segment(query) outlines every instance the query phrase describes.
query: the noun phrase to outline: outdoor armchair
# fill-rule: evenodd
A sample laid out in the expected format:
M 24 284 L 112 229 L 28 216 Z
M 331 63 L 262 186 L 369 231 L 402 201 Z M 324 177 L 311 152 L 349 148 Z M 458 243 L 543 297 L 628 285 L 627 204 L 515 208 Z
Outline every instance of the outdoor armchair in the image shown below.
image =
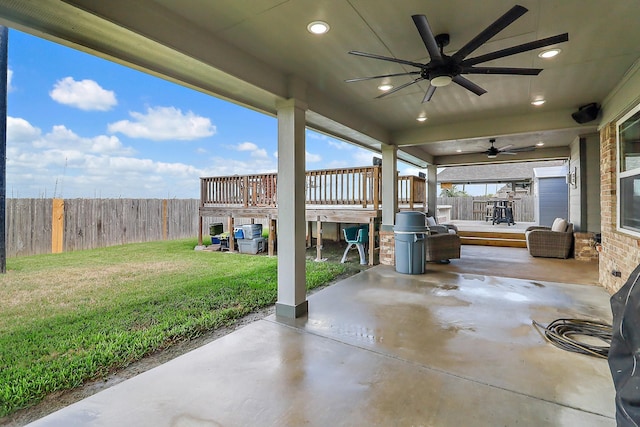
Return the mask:
M 458 228 L 453 224 L 439 224 L 435 218 L 431 216 L 426 216 L 426 223 L 429 229 L 432 234 L 457 234 Z
M 562 219 L 556 218 L 552 227 L 538 226 L 532 226 L 527 228 L 525 232 L 527 247 L 530 254 L 535 257 L 566 258 L 570 256 L 573 245 L 573 224 L 569 223 Z
M 438 234 L 428 235 L 425 239 L 425 247 L 426 261 L 432 262 L 443 261 L 460 258 L 461 243 L 460 238 L 457 234 L 450 234 Z
M 426 261 L 433 262 L 448 262 L 448 260 L 460 258 L 461 244 L 460 238 L 457 234 L 457 227 L 452 224 L 437 224 L 433 217 L 427 217 L 427 225 L 429 228 L 429 234 L 425 239 L 425 247 Z

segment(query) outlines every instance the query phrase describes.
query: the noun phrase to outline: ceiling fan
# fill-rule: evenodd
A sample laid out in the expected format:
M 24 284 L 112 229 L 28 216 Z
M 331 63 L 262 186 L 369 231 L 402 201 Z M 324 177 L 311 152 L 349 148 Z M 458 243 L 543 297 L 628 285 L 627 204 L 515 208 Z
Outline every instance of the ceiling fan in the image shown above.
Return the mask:
M 514 155 L 521 152 L 525 152 L 534 151 L 536 147 L 534 146 L 528 146 L 524 147 L 512 148 L 513 144 L 507 145 L 501 148 L 497 148 L 494 146 L 495 138 L 490 139 L 491 147 L 482 153 L 486 153 L 488 158 L 495 158 L 499 155 L 505 154 L 510 155 Z
M 422 102 L 427 102 L 431 100 L 436 88 L 448 85 L 452 81 L 479 96 L 487 91 L 461 75 L 464 74 L 538 75 L 542 70 L 538 68 L 489 67 L 474 67 L 478 64 L 562 42 L 568 41 L 568 33 L 561 34 L 532 42 L 526 43 L 467 59 L 470 54 L 529 10 L 517 4 L 451 56 L 444 54 L 443 48 L 449 44 L 449 34 L 442 34 L 434 35 L 425 16 L 421 15 L 411 15 L 414 23 L 429 54 L 430 62 L 424 64 L 412 61 L 357 51 L 349 51 L 349 54 L 398 63 L 418 68 L 419 70 L 400 73 L 349 79 L 344 82 L 353 82 L 407 75 L 418 75 L 415 79 L 410 82 L 403 84 L 376 97 L 381 98 L 396 92 L 420 81 L 427 79 L 430 83 Z

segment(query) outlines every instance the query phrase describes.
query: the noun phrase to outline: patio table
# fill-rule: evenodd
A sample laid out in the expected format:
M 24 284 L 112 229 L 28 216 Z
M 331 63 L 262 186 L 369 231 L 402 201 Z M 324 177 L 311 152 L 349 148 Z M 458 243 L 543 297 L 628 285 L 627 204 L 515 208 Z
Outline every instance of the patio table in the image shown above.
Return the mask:
M 515 225 L 513 217 L 513 204 L 512 200 L 508 199 L 495 199 L 488 202 L 493 205 L 492 211 L 493 211 L 492 221 L 492 225 L 503 223 L 507 223 L 509 225 Z

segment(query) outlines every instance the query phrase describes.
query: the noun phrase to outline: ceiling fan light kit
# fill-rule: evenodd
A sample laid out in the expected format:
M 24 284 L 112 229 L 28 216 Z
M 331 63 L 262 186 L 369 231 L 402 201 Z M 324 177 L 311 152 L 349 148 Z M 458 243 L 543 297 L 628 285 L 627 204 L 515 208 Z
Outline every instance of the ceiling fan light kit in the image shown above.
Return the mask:
M 435 87 L 443 87 L 449 85 L 452 81 L 452 77 L 448 75 L 443 75 L 434 77 L 430 80 L 430 84 Z
M 471 58 L 466 58 L 473 52 L 528 11 L 525 7 L 517 5 L 512 8 L 452 55 L 446 55 L 443 50 L 449 43 L 449 34 L 442 34 L 434 35 L 426 17 L 422 15 L 413 15 L 412 18 L 431 60 L 425 64 L 407 60 L 350 50 L 349 54 L 392 62 L 417 68 L 417 70 L 400 73 L 350 79 L 345 82 L 352 82 L 399 76 L 416 76 L 412 81 L 398 86 L 375 98 L 381 98 L 396 92 L 404 88 L 424 80 L 430 81 L 422 102 L 429 102 L 437 88 L 446 86 L 453 82 L 479 96 L 487 91 L 462 75 L 469 74 L 537 75 L 543 70 L 539 68 L 493 67 L 475 67 L 479 64 L 501 58 L 568 41 L 568 32 L 543 39 L 514 46 Z

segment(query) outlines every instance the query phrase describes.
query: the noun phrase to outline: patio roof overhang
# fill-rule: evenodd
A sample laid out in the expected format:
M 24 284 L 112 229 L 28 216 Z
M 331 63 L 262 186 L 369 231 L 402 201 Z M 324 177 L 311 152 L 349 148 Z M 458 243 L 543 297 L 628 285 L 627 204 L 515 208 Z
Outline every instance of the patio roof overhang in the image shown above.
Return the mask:
M 90 0 L 8 0 L 0 3 L 0 23 L 109 59 L 275 116 L 278 103 L 293 96 L 307 104 L 306 126 L 379 152 L 384 144 L 399 147 L 398 158 L 417 166 L 473 163 L 487 160 L 471 153 L 481 152 L 490 137 L 502 138 L 504 144 L 527 145 L 543 137 L 547 148 L 566 147 L 578 136 L 596 131 L 599 120 L 579 125 L 570 116 L 581 105 L 591 102 L 603 103 L 640 57 L 640 28 L 628 17 L 637 16 L 638 6 L 634 0 L 603 2 L 563 1 L 563 8 L 551 7 L 553 1 L 523 2 L 528 12 L 473 53 L 477 55 L 567 31 L 570 40 L 562 45 L 563 54 L 548 63 L 537 57 L 538 50 L 495 61 L 497 66 L 539 66 L 545 70 L 537 77 L 472 75 L 472 80 L 489 91 L 481 98 L 453 84 L 440 90 L 430 103 L 420 103 L 426 87 L 420 83 L 382 99 L 375 99 L 377 82 L 347 84 L 344 79 L 403 71 L 403 66 L 346 54 L 353 49 L 417 61 L 426 60 L 426 52 L 409 15 L 424 12 L 435 32 L 451 33 L 447 54 L 454 52 L 507 10 L 502 1 L 492 0 L 477 6 L 460 0 L 465 9 L 473 8 L 473 13 L 460 14 L 460 3 L 427 2 L 417 7 L 409 0 L 390 3 L 383 0 L 360 2 L 316 2 L 312 5 L 263 0 L 240 6 L 236 0 L 221 0 L 217 2 L 156 0 L 94 2 Z M 308 34 L 306 24 L 318 17 L 330 22 L 331 30 L 324 38 Z M 565 156 L 564 151 L 539 150 L 530 158 L 556 158 Z M 533 108 L 528 102 L 541 95 L 549 99 L 542 108 Z M 429 118 L 425 123 L 415 122 L 420 114 Z M 401 78 L 390 81 L 396 85 L 406 82 Z

